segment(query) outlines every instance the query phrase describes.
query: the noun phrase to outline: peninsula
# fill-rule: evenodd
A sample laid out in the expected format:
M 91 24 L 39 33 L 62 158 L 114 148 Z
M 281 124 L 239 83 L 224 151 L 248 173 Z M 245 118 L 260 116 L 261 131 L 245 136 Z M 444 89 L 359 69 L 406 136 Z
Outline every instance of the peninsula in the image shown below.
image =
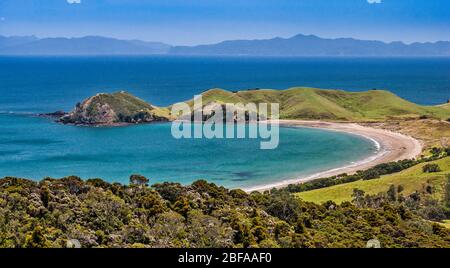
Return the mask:
M 382 122 L 393 120 L 422 119 L 430 118 L 438 120 L 446 120 L 450 118 L 450 103 L 434 106 L 423 106 L 405 100 L 386 90 L 373 90 L 362 92 L 350 92 L 342 90 L 332 90 L 298 87 L 282 90 L 260 89 L 237 91 L 229 91 L 221 89 L 212 89 L 202 93 L 203 103 L 203 112 L 208 111 L 213 107 L 229 103 L 235 104 L 240 103 L 244 104 L 251 103 L 280 103 L 280 119 L 289 120 L 316 120 L 334 122 L 351 122 L 355 123 Z M 56 117 L 59 123 L 92 126 L 117 126 L 127 124 L 134 124 L 170 121 L 177 119 L 177 115 L 171 115 L 170 107 L 159 107 L 148 103 L 123 90 L 112 94 L 102 93 L 88 98 L 75 106 L 74 110 L 69 113 L 59 112 L 51 113 L 45 115 Z M 193 100 L 187 100 L 187 104 L 193 107 Z M 209 117 L 205 116 L 205 120 Z
M 167 109 L 161 108 L 150 104 L 124 91 L 120 91 L 112 94 L 101 93 L 86 99 L 82 102 L 77 104 L 73 111 L 69 113 L 58 112 L 46 114 L 46 116 L 56 117 L 58 122 L 69 124 L 91 126 L 118 126 L 128 124 L 134 124 L 169 121 L 172 119 Z

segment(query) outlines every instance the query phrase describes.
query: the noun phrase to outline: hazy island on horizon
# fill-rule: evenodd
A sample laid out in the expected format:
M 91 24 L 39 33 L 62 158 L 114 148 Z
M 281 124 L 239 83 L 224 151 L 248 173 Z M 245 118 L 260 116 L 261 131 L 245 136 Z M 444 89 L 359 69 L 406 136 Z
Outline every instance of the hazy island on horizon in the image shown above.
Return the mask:
M 298 34 L 289 38 L 274 37 L 270 39 L 236 40 L 226 40 L 219 43 L 190 46 L 176 46 L 160 42 L 152 42 L 137 40 L 124 40 L 100 36 L 89 36 L 69 38 L 64 37 L 46 38 L 39 38 L 35 36 L 0 36 L 0 55 L 181 55 L 216 56 L 349 56 L 393 57 L 397 56 L 410 57 L 420 56 L 445 57 L 450 56 L 450 41 L 424 42 L 416 42 L 409 44 L 400 41 L 392 42 L 387 42 L 372 40 L 363 40 L 352 38 L 322 38 L 315 35 L 308 35 Z

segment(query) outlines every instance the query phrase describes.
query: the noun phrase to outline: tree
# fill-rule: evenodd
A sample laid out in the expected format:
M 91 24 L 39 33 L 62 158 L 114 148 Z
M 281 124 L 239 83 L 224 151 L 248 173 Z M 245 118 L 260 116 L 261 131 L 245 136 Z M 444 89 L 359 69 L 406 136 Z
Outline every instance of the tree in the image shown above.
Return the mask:
M 380 177 L 380 174 L 376 171 L 378 170 L 373 169 L 369 169 L 369 170 L 362 172 L 360 172 L 361 176 L 362 179 L 364 180 L 368 180 L 375 179 Z
M 140 197 L 139 198 L 137 202 L 140 206 L 141 207 L 147 210 L 149 216 L 154 216 L 158 214 L 163 213 L 166 209 L 166 207 L 163 200 L 158 196 L 158 193 L 154 192 L 149 192 L 144 195 Z
M 392 184 L 389 188 L 389 190 L 387 192 L 388 197 L 390 201 L 396 201 L 397 199 L 397 190 L 395 186 L 393 185 Z
M 252 232 L 257 242 L 260 242 L 264 240 L 269 238 L 269 234 L 268 233 L 267 228 L 261 226 L 257 226 L 252 229 Z
M 173 206 L 173 210 L 177 212 L 186 218 L 188 214 L 191 209 L 191 207 L 190 203 L 188 199 L 184 197 L 180 197 L 175 203 Z
M 292 222 L 296 222 L 301 212 L 301 206 L 299 201 L 291 194 L 284 191 L 280 191 L 280 192 L 276 194 L 272 194 L 270 199 L 266 207 L 266 211 L 271 215 L 279 218 L 286 221 Z
M 446 148 L 445 147 L 445 152 L 447 156 L 450 156 L 450 147 Z M 449 119 L 450 121 L 450 118 Z
M 441 148 L 434 147 L 429 151 L 435 156 L 439 156 L 443 151 L 443 149 Z
M 353 196 L 353 201 L 357 207 L 363 207 L 365 202 L 364 201 L 365 192 L 363 190 L 355 189 L 353 191 L 352 198 Z
M 182 194 L 183 190 L 182 184 L 169 182 L 163 182 L 165 183 L 156 184 L 152 186 L 161 196 L 163 199 L 167 200 L 172 203 L 176 202 L 178 197 Z
M 46 248 L 50 247 L 50 245 L 45 236 L 43 228 L 40 226 L 36 226 L 32 232 L 26 235 L 25 242 L 25 247 L 28 248 Z
M 148 186 L 149 179 L 141 175 L 131 175 L 130 178 L 130 183 L 131 185 L 140 186 Z
M 424 165 L 422 169 L 424 173 L 429 173 L 440 172 L 441 170 L 438 164 L 428 164 Z
M 44 207 L 48 208 L 48 205 L 50 201 L 50 197 L 51 195 L 49 190 L 47 186 L 43 186 L 45 187 L 42 187 L 41 195 L 41 199 L 43 203 Z
M 433 223 L 432 226 L 433 233 L 439 236 L 444 237 L 448 237 L 449 233 L 448 229 L 436 223 Z

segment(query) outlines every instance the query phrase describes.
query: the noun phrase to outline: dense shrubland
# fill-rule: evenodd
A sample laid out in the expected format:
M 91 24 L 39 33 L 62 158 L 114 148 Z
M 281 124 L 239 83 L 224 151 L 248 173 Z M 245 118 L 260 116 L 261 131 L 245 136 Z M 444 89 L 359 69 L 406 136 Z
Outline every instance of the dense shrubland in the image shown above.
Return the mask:
M 346 202 L 340 205 L 330 202 L 320 205 L 301 201 L 285 190 L 274 190 L 270 192 L 248 194 L 240 190 L 230 190 L 202 181 L 197 181 L 188 186 L 172 183 L 163 183 L 148 187 L 148 179 L 134 174 L 129 185 L 108 183 L 100 179 L 84 181 L 76 177 L 69 177 L 61 179 L 48 179 L 38 182 L 15 178 L 0 179 L 0 247 L 65 247 L 69 239 L 77 239 L 83 247 L 291 247 L 364 247 L 369 239 L 377 238 L 384 247 L 450 247 L 449 230 L 432 221 L 448 218 L 450 201 L 440 202 L 434 201 L 431 196 L 432 188 L 403 197 L 401 186 L 396 186 L 387 192 L 374 196 L 367 196 L 361 191 L 355 189 L 353 202 Z M 447 183 L 447 193 L 450 187 Z

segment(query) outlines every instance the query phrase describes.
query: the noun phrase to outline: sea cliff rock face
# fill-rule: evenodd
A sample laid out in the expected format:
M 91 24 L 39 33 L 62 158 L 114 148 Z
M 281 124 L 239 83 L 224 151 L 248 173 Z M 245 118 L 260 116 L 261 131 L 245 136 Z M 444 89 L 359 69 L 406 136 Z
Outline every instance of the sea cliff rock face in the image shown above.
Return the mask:
M 80 103 L 78 103 L 73 111 L 59 118 L 59 121 L 65 124 L 88 125 L 110 125 L 131 124 L 146 123 L 158 121 L 170 121 L 171 118 L 168 110 L 154 106 L 126 92 L 123 91 L 110 94 L 101 93 L 87 99 Z

